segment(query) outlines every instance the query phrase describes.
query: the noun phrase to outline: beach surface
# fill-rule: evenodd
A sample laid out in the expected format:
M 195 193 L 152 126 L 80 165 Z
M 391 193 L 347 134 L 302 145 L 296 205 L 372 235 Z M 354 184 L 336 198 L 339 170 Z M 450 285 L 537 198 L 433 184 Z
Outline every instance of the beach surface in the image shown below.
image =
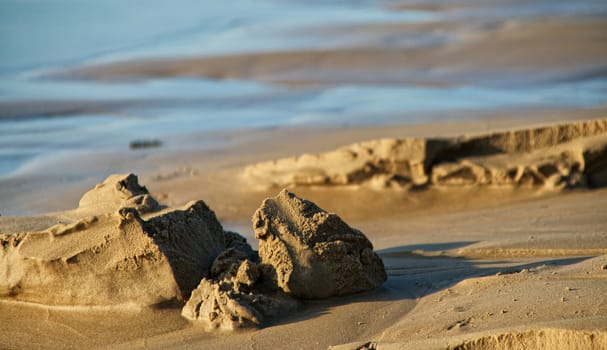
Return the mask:
M 108 0 L 84 7 L 65 0 L 43 5 L 9 0 L 0 6 L 0 189 L 0 348 L 14 349 L 151 349 L 603 349 L 607 348 L 607 66 L 607 7 L 602 0 L 572 2 L 536 1 L 381 1 L 289 2 L 236 0 L 228 6 L 181 0 L 169 8 L 158 1 L 148 6 Z
M 318 300 L 303 300 L 296 309 L 269 319 L 261 328 L 232 331 L 209 331 L 179 316 L 182 304 L 177 301 L 150 307 L 129 304 L 95 305 L 89 301 L 81 305 L 46 305 L 3 298 L 1 304 L 3 345 L 9 348 L 80 348 L 84 346 L 135 348 L 281 348 L 285 346 L 314 349 L 336 346 L 346 349 L 370 348 L 385 349 L 485 348 L 506 349 L 513 344 L 522 348 L 602 348 L 606 345 L 607 303 L 607 244 L 606 193 L 604 188 L 572 185 L 561 188 L 538 183 L 489 185 L 470 183 L 451 185 L 432 184 L 424 188 L 378 186 L 372 181 L 340 185 L 283 184 L 292 191 L 339 215 L 350 225 L 365 233 L 384 262 L 388 278 L 380 288 L 352 295 Z M 252 181 L 245 169 L 255 164 L 242 154 L 254 154 L 259 161 L 300 154 L 303 149 L 318 154 L 366 137 L 382 136 L 448 139 L 464 135 L 470 139 L 487 134 L 488 130 L 498 134 L 515 129 L 529 135 L 541 127 L 559 125 L 587 125 L 582 121 L 540 121 L 519 123 L 492 119 L 492 123 L 462 123 L 406 126 L 400 129 L 364 128 L 260 131 L 258 137 L 243 147 L 198 155 L 196 160 L 188 156 L 188 170 L 176 168 L 171 172 L 142 174 L 140 181 L 161 204 L 180 206 L 192 200 L 204 199 L 225 228 L 241 233 L 257 249 L 250 218 L 264 198 L 276 195 L 283 186 Z M 0 216 L 0 229 L 5 233 L 43 230 L 59 222 L 69 224 L 78 214 L 54 211 L 40 216 Z M 597 144 L 604 149 L 606 133 L 600 129 L 592 134 L 558 142 L 565 150 L 587 149 L 581 144 Z M 77 185 L 55 192 L 54 202 L 74 208 L 78 205 L 69 198 L 82 196 Z M 534 152 L 528 151 L 509 151 L 504 154 L 515 164 Z M 532 146 L 547 155 L 560 146 Z M 100 214 L 105 210 L 99 204 L 88 209 Z M 306 132 L 321 135 L 312 142 L 305 136 Z M 88 207 L 83 197 L 80 212 Z M 599 126 L 605 124 L 605 119 L 598 119 Z

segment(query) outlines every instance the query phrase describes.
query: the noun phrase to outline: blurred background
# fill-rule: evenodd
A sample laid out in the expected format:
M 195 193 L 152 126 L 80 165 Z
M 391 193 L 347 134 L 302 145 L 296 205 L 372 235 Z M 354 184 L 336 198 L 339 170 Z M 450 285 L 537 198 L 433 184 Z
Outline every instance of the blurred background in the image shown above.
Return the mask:
M 16 179 L 35 176 L 70 182 L 85 177 L 103 178 L 109 173 L 138 170 L 127 160 L 145 156 L 151 147 L 156 152 L 180 152 L 204 150 L 235 140 L 217 136 L 217 131 L 283 127 L 347 127 L 372 124 L 401 124 L 434 121 L 502 117 L 524 118 L 533 113 L 553 113 L 604 110 L 607 106 L 607 0 L 558 1 L 551 0 L 358 0 L 233 0 L 228 2 L 189 0 L 162 1 L 158 0 L 0 0 L 0 187 L 14 186 Z M 103 169 L 90 165 L 75 172 L 56 165 L 81 157 L 122 157 L 123 161 L 105 162 Z

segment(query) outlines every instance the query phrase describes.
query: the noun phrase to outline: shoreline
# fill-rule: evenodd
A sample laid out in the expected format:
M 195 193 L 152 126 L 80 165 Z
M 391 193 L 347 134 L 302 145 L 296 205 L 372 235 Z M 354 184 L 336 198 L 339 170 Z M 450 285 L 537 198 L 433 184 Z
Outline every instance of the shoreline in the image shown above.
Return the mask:
M 68 209 L 76 204 L 81 192 L 110 174 L 124 172 L 138 172 L 152 188 L 158 185 L 158 193 L 173 192 L 174 198 L 169 199 L 172 205 L 179 205 L 194 199 L 193 194 L 185 195 L 171 187 L 188 178 L 203 179 L 208 173 L 233 169 L 257 162 L 305 153 L 323 152 L 355 142 L 390 137 L 453 137 L 465 134 L 472 135 L 509 129 L 518 127 L 522 128 L 587 119 L 602 118 L 607 115 L 607 108 L 569 110 L 521 111 L 515 114 L 507 112 L 480 113 L 467 119 L 462 119 L 402 124 L 313 127 L 307 126 L 211 131 L 196 132 L 190 135 L 160 139 L 163 143 L 162 147 L 139 151 L 128 150 L 128 141 L 124 141 L 124 150 L 94 152 L 90 151 L 60 159 L 44 157 L 38 160 L 39 164 L 16 176 L 6 176 L 0 179 L 0 196 L 9 200 L 1 202 L 0 215 L 17 215 L 21 212 L 27 215 Z M 190 145 L 185 149 L 175 142 L 185 142 Z M 47 196 L 37 196 L 37 191 L 44 191 Z M 197 194 L 204 199 L 205 192 Z M 72 179 L 66 183 L 65 177 Z M 208 178 L 204 181 L 215 181 Z
M 521 20 L 488 22 L 483 29 L 483 22 L 469 28 L 461 23 L 456 24 L 452 33 L 457 33 L 452 41 L 414 48 L 402 49 L 397 45 L 377 48 L 372 44 L 360 47 L 317 50 L 298 50 L 187 58 L 146 59 L 72 68 L 50 76 L 56 78 L 79 79 L 105 81 L 159 77 L 202 77 L 221 80 L 240 79 L 263 81 L 289 85 L 314 84 L 374 83 L 379 84 L 401 83 L 454 84 L 484 84 L 502 86 L 537 83 L 579 78 L 597 77 L 604 78 L 607 66 L 597 58 L 607 56 L 607 50 L 604 21 L 596 19 L 576 20 L 560 18 L 540 21 Z M 444 27 L 454 26 L 452 23 L 439 21 L 432 24 L 404 24 L 404 31 L 429 30 L 440 31 Z M 376 29 L 379 38 L 402 33 L 403 28 L 387 26 Z M 361 31 L 373 33 L 374 28 L 370 27 Z M 508 55 L 503 55 L 501 50 L 507 50 Z

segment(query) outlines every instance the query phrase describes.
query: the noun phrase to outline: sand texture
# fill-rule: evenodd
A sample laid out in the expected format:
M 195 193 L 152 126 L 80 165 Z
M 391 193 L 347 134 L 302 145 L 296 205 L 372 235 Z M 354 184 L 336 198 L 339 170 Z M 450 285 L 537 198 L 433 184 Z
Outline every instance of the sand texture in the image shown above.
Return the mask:
M 260 240 L 259 252 L 262 263 L 271 267 L 278 287 L 287 294 L 303 298 L 322 298 L 359 292 L 375 288 L 382 284 L 387 278 L 382 261 L 374 252 L 371 242 L 359 231 L 350 227 L 335 214 L 326 212 L 311 202 L 300 198 L 284 189 L 276 197 L 266 199 L 253 216 L 253 225 L 256 238 Z
M 607 157 L 607 118 L 531 129 L 508 131 L 485 135 L 438 139 L 383 139 L 364 142 L 342 147 L 334 151 L 314 155 L 306 154 L 300 156 L 259 163 L 245 168 L 245 176 L 259 186 L 313 186 L 366 184 L 374 187 L 405 186 L 539 186 L 547 188 L 558 188 L 581 186 L 601 186 L 605 184 L 605 161 Z
M 207 330 L 218 330 L 230 331 L 239 328 L 263 326 L 266 319 L 283 315 L 296 308 L 296 301 L 285 296 L 269 294 L 263 294 L 252 291 L 245 286 L 252 286 L 259 278 L 257 266 L 246 261 L 240 265 L 237 275 L 230 280 L 225 279 L 219 282 L 203 279 L 197 288 L 192 292 L 192 296 L 182 310 L 182 316 L 202 326 Z
M 607 324 L 602 314 L 605 307 L 605 297 L 593 299 L 591 295 L 604 292 L 607 285 L 605 278 L 607 274 L 607 255 L 568 266 L 556 268 L 544 265 L 496 273 L 495 275 L 469 278 L 439 292 L 423 297 L 407 317 L 386 330 L 377 340 L 367 342 L 375 349 L 437 348 L 442 349 L 603 349 L 607 347 Z M 575 320 L 559 323 L 551 319 L 551 312 L 556 309 L 563 315 L 572 315 Z M 582 329 L 582 317 L 599 327 L 594 330 Z M 334 349 L 359 349 L 361 344 L 348 344 Z M 443 339 L 429 339 L 431 334 L 444 334 Z M 537 324 L 531 327 L 526 324 L 526 319 L 535 319 Z M 496 299 L 502 299 L 498 305 Z
M 65 219 L 43 231 L 10 233 L 1 235 L 0 296 L 8 299 L 58 305 L 105 305 L 124 304 L 149 305 L 189 296 L 202 277 L 206 276 L 214 259 L 225 247 L 223 230 L 214 213 L 201 201 L 190 204 L 179 210 L 162 210 L 145 188 L 139 186 L 135 175 L 114 175 L 83 196 L 78 209 L 56 215 Z
M 265 326 L 267 319 L 283 315 L 296 308 L 298 302 L 277 291 L 275 283 L 261 265 L 258 253 L 253 250 L 243 237 L 236 233 L 226 231 L 226 249 L 216 257 L 211 268 L 210 278 L 203 278 L 181 311 L 182 316 L 207 330 L 218 330 L 230 331 L 239 328 Z
M 241 235 L 223 229 L 212 210 L 202 201 L 193 202 L 180 209 L 162 208 L 144 187 L 140 186 L 135 175 L 112 175 L 83 196 L 78 209 L 54 215 L 71 218 L 71 222 L 56 224 L 43 231 L 2 234 L 1 297 L 7 300 L 32 302 L 40 304 L 72 306 L 76 305 L 97 306 L 117 305 L 138 306 L 156 305 L 177 300 L 188 300 L 181 313 L 184 317 L 208 329 L 234 330 L 238 328 L 262 325 L 264 319 L 278 316 L 295 307 L 297 303 L 288 296 L 302 298 L 319 298 L 354 293 L 375 288 L 382 284 L 387 278 L 381 259 L 373 252 L 371 243 L 362 233 L 351 228 L 334 214 L 329 214 L 310 202 L 283 190 L 275 199 L 266 199 L 254 216 L 257 238 L 261 239 L 261 255 L 254 251 Z
M 182 310 L 183 316 L 209 329 L 233 330 L 237 328 L 263 325 L 266 319 L 284 315 L 298 304 L 293 298 L 315 299 L 355 293 L 379 287 L 387 278 L 382 261 L 373 251 L 372 243 L 359 231 L 351 228 L 336 215 L 328 213 L 314 204 L 283 189 L 276 197 L 266 199 L 252 217 L 255 236 L 259 241 L 259 256 L 239 234 L 228 233 L 227 249 L 216 258 L 211 269 L 214 279 L 203 279 Z

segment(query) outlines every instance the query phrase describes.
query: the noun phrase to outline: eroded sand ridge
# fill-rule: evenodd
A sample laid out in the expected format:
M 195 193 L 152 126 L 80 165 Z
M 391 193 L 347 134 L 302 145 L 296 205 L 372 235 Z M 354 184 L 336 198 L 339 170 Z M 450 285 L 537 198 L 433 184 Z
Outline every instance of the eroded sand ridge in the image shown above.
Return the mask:
M 380 188 L 394 186 L 402 187 L 437 186 L 541 186 L 547 188 L 557 188 L 581 186 L 604 186 L 607 154 L 607 118 L 545 127 L 499 132 L 486 135 L 439 139 L 427 138 L 381 139 L 352 144 L 333 151 L 314 155 L 310 154 L 258 163 L 246 168 L 244 174 L 247 179 L 258 186 L 287 186 L 368 185 Z

